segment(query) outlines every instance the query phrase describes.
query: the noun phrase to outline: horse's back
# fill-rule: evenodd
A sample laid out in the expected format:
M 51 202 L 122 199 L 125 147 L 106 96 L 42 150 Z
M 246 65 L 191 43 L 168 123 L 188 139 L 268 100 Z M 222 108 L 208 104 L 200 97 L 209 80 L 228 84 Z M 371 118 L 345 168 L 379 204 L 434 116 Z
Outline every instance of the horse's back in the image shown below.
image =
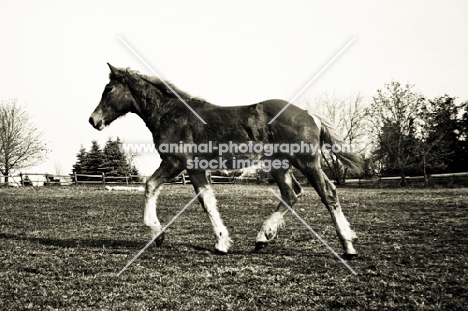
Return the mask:
M 319 126 L 308 112 L 284 100 L 278 99 L 271 99 L 249 105 L 237 106 L 221 106 L 205 103 L 195 109 L 207 122 L 209 127 L 220 139 L 225 138 L 233 139 L 236 135 L 243 136 L 242 139 L 265 141 L 277 140 L 274 137 L 278 138 L 284 142 L 306 141 L 313 142 L 318 142 L 319 133 L 320 131 Z M 275 118 L 271 125 L 269 122 Z

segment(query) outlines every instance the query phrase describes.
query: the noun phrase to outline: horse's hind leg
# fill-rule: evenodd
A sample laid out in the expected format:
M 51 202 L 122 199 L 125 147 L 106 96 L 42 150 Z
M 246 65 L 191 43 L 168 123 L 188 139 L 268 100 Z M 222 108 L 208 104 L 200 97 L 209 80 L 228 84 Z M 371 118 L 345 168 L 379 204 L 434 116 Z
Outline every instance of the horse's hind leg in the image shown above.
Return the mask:
M 215 249 L 219 252 L 223 254 L 227 253 L 228 250 L 232 243 L 232 241 L 229 237 L 227 229 L 223 223 L 217 208 L 215 199 L 214 192 L 208 179 L 205 171 L 188 171 L 189 176 L 192 183 L 197 194 L 201 191 L 204 191 L 199 195 L 198 199 L 205 211 L 209 216 L 212 226 L 213 232 L 215 236 L 216 240 Z
M 344 256 L 349 257 L 357 256 L 357 253 L 354 248 L 352 243 L 357 237 L 355 233 L 351 228 L 342 211 L 336 191 L 336 187 L 327 177 L 321 169 L 319 165 L 313 167 L 309 167 L 305 169 L 301 169 L 315 189 L 321 198 L 322 201 L 329 211 L 335 226 L 337 234 L 342 244 L 344 251 Z
M 264 223 L 260 231 L 257 236 L 256 241 L 255 251 L 259 250 L 266 246 L 268 242 L 275 238 L 277 234 L 278 228 L 284 223 L 283 218 L 288 209 L 282 202 L 280 202 L 275 212 L 274 211 Z M 291 174 L 288 170 L 274 170 L 269 173 L 278 185 L 280 190 L 281 196 L 285 203 L 292 207 L 297 200 L 297 196 L 293 188 L 292 172 Z

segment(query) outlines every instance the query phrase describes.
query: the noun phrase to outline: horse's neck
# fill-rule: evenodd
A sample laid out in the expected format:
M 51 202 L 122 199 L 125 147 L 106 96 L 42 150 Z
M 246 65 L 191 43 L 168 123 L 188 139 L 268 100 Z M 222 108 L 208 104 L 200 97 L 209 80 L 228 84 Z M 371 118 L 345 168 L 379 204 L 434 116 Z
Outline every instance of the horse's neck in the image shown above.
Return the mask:
M 152 96 L 138 98 L 137 105 L 136 113 L 145 123 L 148 128 L 153 134 L 164 131 L 164 120 L 170 120 L 173 118 L 167 117 L 172 114 L 183 109 L 182 104 L 179 99 L 172 98 L 161 95 L 156 96 L 153 93 Z
M 164 113 L 161 108 L 163 104 L 160 99 L 151 98 L 151 99 L 142 98 L 137 101 L 137 105 L 136 114 L 144 121 L 148 128 L 153 125 L 158 125 L 160 121 L 164 116 Z M 158 100 L 160 102 L 154 102 Z
M 146 123 L 148 127 L 149 123 L 157 123 L 164 113 L 163 112 L 165 103 L 168 102 L 168 98 L 167 98 L 160 92 L 152 84 L 145 80 L 143 80 L 145 83 L 144 87 L 136 85 L 141 82 L 136 79 L 129 86 L 132 91 L 135 101 L 135 107 L 134 112 Z
M 182 115 L 185 114 L 190 116 L 186 106 L 179 98 L 175 98 L 172 96 L 168 96 L 163 92 L 162 92 L 154 85 L 145 79 L 145 87 L 131 87 L 135 98 L 137 107 L 134 112 L 143 120 L 151 132 L 155 135 L 163 134 L 170 127 L 175 115 L 177 115 L 179 120 L 183 119 Z M 204 103 L 205 105 L 209 103 Z

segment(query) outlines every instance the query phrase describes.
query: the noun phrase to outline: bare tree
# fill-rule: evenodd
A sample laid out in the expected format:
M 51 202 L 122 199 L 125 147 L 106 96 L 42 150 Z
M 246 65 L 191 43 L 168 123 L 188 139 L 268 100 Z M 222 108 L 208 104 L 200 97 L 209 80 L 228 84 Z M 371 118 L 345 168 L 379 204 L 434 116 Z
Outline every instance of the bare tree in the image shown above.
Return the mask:
M 321 115 L 331 120 L 336 126 L 342 135 L 344 142 L 354 147 L 353 152 L 361 153 L 365 152 L 366 144 L 365 120 L 364 116 L 366 107 L 362 97 L 359 93 L 348 97 L 339 97 L 334 94 L 327 93 L 323 93 L 315 98 L 305 98 L 297 105 L 313 113 Z M 345 166 L 341 164 L 334 154 L 330 153 L 322 153 L 322 158 L 323 162 L 333 175 L 335 181 L 339 184 L 344 183 L 348 170 Z
M 14 169 L 25 168 L 37 164 L 46 157 L 46 147 L 44 142 L 42 141 L 41 134 L 38 130 L 32 123 L 29 116 L 24 109 L 18 104 L 17 100 L 0 101 L 0 170 L 5 177 L 5 182 L 8 182 L 8 174 Z
M 57 175 L 64 175 L 66 174 L 66 170 L 63 165 L 61 161 L 58 159 L 57 158 L 54 162 L 54 167 L 56 176 Z

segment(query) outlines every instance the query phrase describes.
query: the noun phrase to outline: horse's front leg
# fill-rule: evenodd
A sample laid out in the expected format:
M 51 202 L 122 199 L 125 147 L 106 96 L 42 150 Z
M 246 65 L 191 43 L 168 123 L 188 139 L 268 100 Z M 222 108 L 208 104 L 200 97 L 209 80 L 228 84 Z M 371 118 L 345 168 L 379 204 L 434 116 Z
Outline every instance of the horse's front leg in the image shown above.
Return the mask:
M 160 166 L 151 177 L 147 180 L 146 185 L 145 197 L 144 224 L 150 228 L 152 237 L 153 238 L 161 232 L 162 228 L 156 212 L 157 199 L 164 183 L 169 182 L 184 170 L 179 164 L 179 162 L 174 160 L 163 160 L 160 165 Z M 156 240 L 156 244 L 159 246 L 163 243 L 164 236 L 162 233 Z
M 255 251 L 258 251 L 263 248 L 272 240 L 276 237 L 278 230 L 284 222 L 283 218 L 289 209 L 281 201 L 275 211 L 265 221 L 261 229 L 256 238 Z M 299 187 L 297 192 L 301 193 L 302 189 L 295 179 L 293 174 L 287 170 L 272 170 L 270 174 L 279 186 L 283 201 L 291 208 L 297 200 L 297 196 L 294 188 L 294 181 Z
M 216 240 L 215 249 L 222 254 L 226 254 L 232 242 L 229 236 L 228 231 L 223 222 L 218 211 L 215 198 L 214 193 L 205 171 L 188 171 L 189 176 L 196 193 L 203 191 L 198 197 L 199 201 L 210 219 Z

